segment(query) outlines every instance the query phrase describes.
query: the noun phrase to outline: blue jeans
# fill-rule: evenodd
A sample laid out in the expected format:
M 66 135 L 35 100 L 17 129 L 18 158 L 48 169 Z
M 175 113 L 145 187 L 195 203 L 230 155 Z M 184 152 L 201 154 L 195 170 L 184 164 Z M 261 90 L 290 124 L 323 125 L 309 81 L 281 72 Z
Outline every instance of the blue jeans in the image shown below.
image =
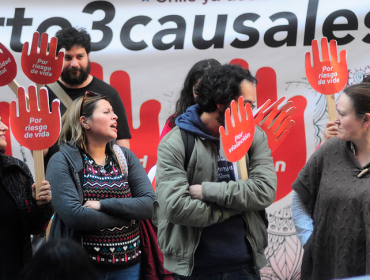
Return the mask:
M 122 280 L 126 279 L 133 280 L 140 280 L 140 276 L 141 266 L 140 261 L 139 263 L 134 265 L 127 268 L 124 268 L 120 270 L 109 271 L 103 270 L 97 270 L 100 279 L 103 280 Z
M 244 268 L 244 269 L 220 273 L 206 274 L 200 274 L 191 276 L 187 276 L 175 275 L 174 279 L 177 280 L 260 280 L 261 278 L 257 275 L 253 269 Z

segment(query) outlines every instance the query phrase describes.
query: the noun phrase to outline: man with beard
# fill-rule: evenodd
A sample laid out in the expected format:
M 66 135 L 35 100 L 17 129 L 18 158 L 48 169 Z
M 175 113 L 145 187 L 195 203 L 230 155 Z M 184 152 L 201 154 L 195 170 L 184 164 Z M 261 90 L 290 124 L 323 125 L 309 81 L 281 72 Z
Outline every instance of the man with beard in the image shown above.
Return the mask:
M 69 27 L 58 31 L 55 36 L 58 39 L 57 52 L 62 48 L 66 49 L 64 61 L 64 67 L 56 86 L 60 86 L 69 96 L 73 100 L 84 95 L 87 90 L 108 96 L 114 111 L 118 115 L 117 124 L 118 135 L 116 142 L 117 145 L 129 148 L 129 140 L 131 137 L 127 121 L 127 118 L 124 106 L 118 92 L 112 86 L 97 78 L 90 75 L 90 60 L 89 56 L 91 49 L 91 38 L 84 28 L 77 29 L 73 27 Z M 57 143 L 43 153 L 45 154 L 45 167 L 51 156 L 59 150 Z M 52 90 L 48 86 L 49 96 L 50 105 L 54 99 L 58 98 Z M 60 106 L 61 115 L 65 114 L 66 108 L 62 102 Z
M 232 100 L 237 101 L 241 95 L 246 103 L 254 104 L 256 98 L 254 84 L 256 80 L 248 71 L 236 65 L 225 65 L 208 70 L 195 90 L 196 105 L 189 107 L 187 111 L 176 119 L 176 127 L 163 138 L 159 145 L 156 178 L 157 199 L 153 220 L 158 226 L 158 243 L 164 255 L 164 268 L 177 274 L 178 279 L 259 279 L 259 269 L 266 265 L 264 250 L 267 245 L 267 238 L 265 210 L 275 199 L 277 179 L 266 135 L 259 127 L 255 125 L 255 133 L 251 147 L 245 157 L 248 169 L 249 179 L 245 180 L 239 179 L 236 165 L 223 158 L 220 152 L 220 140 L 219 129 L 225 122 L 224 115 Z M 187 151 L 189 146 L 193 147 L 191 157 Z M 194 138 L 194 143 L 190 144 L 191 134 Z

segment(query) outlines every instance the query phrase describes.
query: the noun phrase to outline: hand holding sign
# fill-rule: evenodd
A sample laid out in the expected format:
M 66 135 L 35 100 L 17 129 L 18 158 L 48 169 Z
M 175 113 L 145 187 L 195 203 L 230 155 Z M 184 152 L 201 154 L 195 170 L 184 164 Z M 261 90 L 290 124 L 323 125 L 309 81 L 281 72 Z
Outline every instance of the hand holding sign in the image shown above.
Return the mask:
M 225 112 L 225 122 L 227 133 L 226 135 L 225 129 L 222 125 L 219 129 L 222 145 L 223 150 L 226 157 L 229 161 L 234 162 L 238 162 L 239 176 L 240 174 L 242 179 L 247 179 L 248 177 L 245 160 L 245 156 L 249 149 L 253 141 L 255 128 L 252 110 L 249 103 L 244 109 L 244 103 L 242 95 L 238 100 L 238 109 L 235 101 L 232 101 L 231 106 L 231 115 L 229 107 Z M 232 116 L 234 123 L 232 123 L 231 116 Z M 240 116 L 240 120 L 238 112 L 239 110 Z
M 333 121 L 336 114 L 334 94 L 342 90 L 347 83 L 348 77 L 348 69 L 346 59 L 347 52 L 343 49 L 340 53 L 340 62 L 338 61 L 337 48 L 337 44 L 335 40 L 330 40 L 330 47 L 331 61 L 329 58 L 329 54 L 327 38 L 321 38 L 322 60 L 320 62 L 319 51 L 317 40 L 312 40 L 312 47 L 313 67 L 311 64 L 311 55 L 308 51 L 305 56 L 305 66 L 307 79 L 314 90 L 323 94 L 328 95 L 327 100 L 328 104 L 329 120 Z
M 3 86 L 8 85 L 17 96 L 17 91 L 19 86 L 17 82 L 14 80 L 17 74 L 17 66 L 14 58 L 12 55 L 2 43 L 0 43 L 0 86 Z
M 274 103 L 270 107 L 266 108 L 270 103 L 270 99 L 265 102 L 261 107 L 255 117 L 255 123 L 263 129 L 267 136 L 269 147 L 273 153 L 281 143 L 287 136 L 289 132 L 289 129 L 296 123 L 292 120 L 291 115 L 297 110 L 292 101 L 290 101 L 278 110 L 278 106 L 284 101 L 285 97 L 282 97 Z
M 25 74 L 29 79 L 37 84 L 41 85 L 53 83 L 57 81 L 61 74 L 63 67 L 64 49 L 60 50 L 60 51 L 56 57 L 57 38 L 53 37 L 50 39 L 49 53 L 47 53 L 48 39 L 48 33 L 43 33 L 41 37 L 40 52 L 38 50 L 39 32 L 34 32 L 33 37 L 30 55 L 28 55 L 28 51 L 29 43 L 25 42 L 23 46 L 21 60 L 22 69 Z
M 10 105 L 10 122 L 13 134 L 17 141 L 23 146 L 34 151 L 36 186 L 38 191 L 44 178 L 43 149 L 50 148 L 58 139 L 61 127 L 61 122 L 59 106 L 59 100 L 54 100 L 52 104 L 52 114 L 49 110 L 48 93 L 46 88 L 41 88 L 39 94 L 40 106 L 38 106 L 36 87 L 32 85 L 28 87 L 29 101 L 29 111 L 26 102 L 26 94 L 24 88 L 20 87 L 18 90 L 19 117 L 17 115 L 17 106 L 16 101 L 12 101 Z

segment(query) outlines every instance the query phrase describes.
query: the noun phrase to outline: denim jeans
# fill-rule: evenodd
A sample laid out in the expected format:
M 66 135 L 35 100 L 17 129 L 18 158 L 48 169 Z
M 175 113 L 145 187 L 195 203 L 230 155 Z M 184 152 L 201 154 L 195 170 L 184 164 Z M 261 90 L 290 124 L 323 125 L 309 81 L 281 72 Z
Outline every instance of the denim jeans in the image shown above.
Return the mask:
M 97 270 L 100 279 L 103 280 L 121 280 L 125 279 L 134 280 L 140 280 L 140 271 L 141 266 L 139 261 L 139 263 L 134 265 L 127 268 L 124 268 L 120 270 L 109 271 L 103 270 Z
M 174 279 L 177 280 L 261 280 L 260 276 L 256 275 L 255 271 L 252 269 L 245 268 L 243 269 L 220 273 L 204 274 L 200 274 L 191 276 L 187 276 L 175 275 Z

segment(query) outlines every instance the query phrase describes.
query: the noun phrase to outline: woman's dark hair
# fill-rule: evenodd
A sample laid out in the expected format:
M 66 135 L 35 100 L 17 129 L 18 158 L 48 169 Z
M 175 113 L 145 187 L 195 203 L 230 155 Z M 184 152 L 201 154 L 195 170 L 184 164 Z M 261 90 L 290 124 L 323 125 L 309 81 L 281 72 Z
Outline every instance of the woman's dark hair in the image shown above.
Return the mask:
M 210 69 L 204 76 L 195 90 L 196 98 L 196 102 L 202 112 L 214 112 L 217 108 L 217 104 L 221 104 L 225 105 L 229 103 L 241 94 L 241 89 L 240 85 L 243 80 L 246 80 L 255 84 L 258 82 L 255 77 L 251 75 L 250 71 L 245 69 L 238 65 L 232 65 L 226 64 L 219 67 Z
M 34 257 L 23 269 L 18 279 L 21 280 L 66 280 L 64 279 L 73 280 L 98 280 L 99 278 L 97 273 L 83 248 L 73 240 L 66 239 L 50 240 L 40 248 L 36 253 Z
M 350 98 L 351 104 L 355 112 L 356 117 L 358 118 L 362 118 L 366 113 L 370 113 L 370 83 L 368 82 L 364 82 L 360 84 L 355 84 L 345 88 L 343 92 Z
M 180 93 L 180 96 L 176 103 L 176 107 L 175 111 L 169 118 L 169 125 L 171 128 L 175 126 L 175 121 L 176 117 L 184 113 L 191 106 L 195 104 L 195 101 L 193 93 L 193 88 L 204 75 L 208 70 L 214 67 L 221 66 L 221 65 L 217 60 L 213 59 L 204 59 L 194 64 L 188 73 L 185 79 L 184 83 L 183 88 Z
M 370 112 L 370 91 L 369 93 L 370 87 L 370 75 L 365 76 L 364 74 L 362 82 L 360 84 L 356 84 L 349 86 L 343 90 L 343 91 L 350 99 L 351 104 L 355 112 L 355 114 L 357 118 L 362 118 L 365 114 Z
M 79 46 L 85 48 L 87 54 L 91 53 L 91 37 L 84 28 L 67 27 L 60 30 L 56 32 L 55 36 L 58 40 L 57 47 L 57 51 L 58 53 L 61 48 L 65 48 L 68 52 L 74 45 Z

